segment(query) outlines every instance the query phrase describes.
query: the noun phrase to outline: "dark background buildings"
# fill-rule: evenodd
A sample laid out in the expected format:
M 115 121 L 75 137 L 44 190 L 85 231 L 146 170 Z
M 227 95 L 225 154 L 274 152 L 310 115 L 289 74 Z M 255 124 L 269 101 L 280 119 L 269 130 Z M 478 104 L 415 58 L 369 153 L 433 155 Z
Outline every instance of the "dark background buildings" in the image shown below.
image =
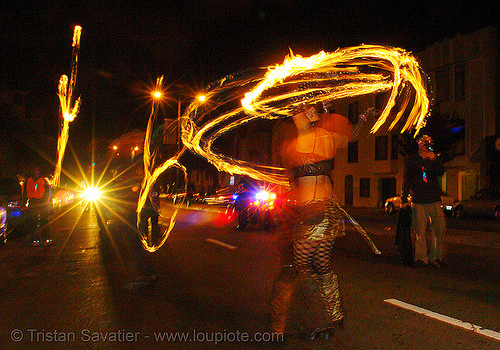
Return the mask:
M 56 93 L 60 75 L 70 73 L 72 35 L 75 24 L 83 27 L 76 94 L 83 98 L 81 112 L 71 126 L 70 142 L 80 153 L 89 154 L 91 134 L 106 147 L 106 142 L 128 131 L 145 128 L 150 106 L 147 102 L 147 87 L 153 85 L 157 77 L 163 75 L 169 97 L 162 113 L 173 118 L 177 116 L 177 98 L 201 89 L 212 81 L 233 72 L 249 68 L 270 66 L 282 62 L 289 51 L 305 56 L 342 47 L 363 44 L 378 44 L 401 47 L 410 51 L 418 51 L 439 40 L 497 23 L 498 13 L 494 1 L 408 1 L 404 2 L 352 1 L 325 1 L 287 0 L 281 1 L 204 0 L 200 1 L 129 2 L 125 1 L 21 1 L 0 5 L 0 87 L 3 92 L 0 111 L 3 131 L 9 137 L 3 139 L 4 159 L 27 158 L 27 153 L 6 150 L 11 144 L 28 146 L 30 150 L 44 148 L 45 158 L 54 159 L 59 119 L 59 104 Z M 16 110 L 16 103 L 24 106 L 22 111 Z M 17 92 L 7 96 L 5 92 Z

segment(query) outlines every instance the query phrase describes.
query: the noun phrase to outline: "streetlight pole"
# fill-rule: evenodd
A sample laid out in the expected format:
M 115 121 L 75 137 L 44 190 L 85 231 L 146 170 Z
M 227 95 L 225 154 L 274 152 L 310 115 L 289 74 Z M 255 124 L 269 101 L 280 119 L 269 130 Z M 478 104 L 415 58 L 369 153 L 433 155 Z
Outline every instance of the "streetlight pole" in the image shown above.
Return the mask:
M 159 105 L 161 103 L 163 95 L 163 75 L 157 79 L 155 89 L 151 92 L 152 100 L 151 113 L 149 118 L 144 141 L 143 156 L 144 172 L 146 179 L 151 175 L 154 164 L 154 160 L 156 153 L 154 150 L 152 154 L 150 147 L 152 141 L 151 139 L 153 131 L 153 127 Z M 153 157 L 153 159 L 150 158 Z
M 182 147 L 181 124 L 181 116 L 182 118 L 181 111 L 182 103 L 187 100 L 193 98 L 192 96 L 188 96 L 184 98 L 178 97 L 177 102 L 177 150 L 178 154 L 181 151 Z M 200 103 L 204 103 L 206 99 L 205 95 L 200 94 L 196 96 L 196 98 Z M 177 186 L 179 185 L 180 179 L 180 171 L 181 170 L 177 169 Z
M 177 100 L 178 107 L 177 112 L 177 121 L 178 125 L 177 126 L 178 131 L 178 135 L 177 146 L 178 144 L 177 150 L 180 151 L 182 147 L 181 148 L 182 143 L 181 132 L 181 107 L 183 102 L 194 97 L 190 96 L 189 96 L 182 99 L 179 97 Z M 202 94 L 200 94 L 195 97 L 198 101 L 201 104 L 205 102 L 206 98 L 206 96 Z

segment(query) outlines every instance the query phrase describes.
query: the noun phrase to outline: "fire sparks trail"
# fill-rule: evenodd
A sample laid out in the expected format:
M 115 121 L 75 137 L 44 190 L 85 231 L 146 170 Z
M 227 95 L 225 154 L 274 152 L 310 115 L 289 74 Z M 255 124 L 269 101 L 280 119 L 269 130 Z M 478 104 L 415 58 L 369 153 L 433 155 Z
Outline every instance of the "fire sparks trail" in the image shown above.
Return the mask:
M 426 91 L 426 80 L 415 58 L 403 50 L 371 45 L 364 45 L 336 51 L 332 53 L 321 52 L 313 56 L 305 58 L 291 54 L 285 61 L 283 65 L 270 68 L 263 79 L 253 90 L 246 94 L 242 102 L 246 111 L 262 117 L 262 114 L 277 114 L 283 116 L 289 116 L 293 109 L 305 102 L 313 103 L 361 95 L 390 90 L 391 94 L 385 108 L 370 132 L 375 133 L 386 121 L 391 111 L 396 105 L 396 99 L 401 93 L 400 89 L 406 89 L 408 83 L 415 91 L 413 107 L 401 132 L 414 128 L 416 133 L 424 126 L 426 117 L 429 110 L 429 101 Z M 307 83 L 312 78 L 316 83 L 305 89 L 296 90 L 288 94 L 275 95 L 262 99 L 262 95 L 265 91 L 280 85 L 301 84 Z M 390 127 L 391 130 L 402 117 L 411 96 L 405 91 L 399 110 Z M 276 108 L 270 104 L 289 100 L 284 106 Z
M 81 26 L 75 26 L 74 31 L 72 48 L 73 47 L 70 79 L 65 75 L 61 76 L 58 88 L 58 96 L 60 101 L 63 123 L 59 136 L 57 145 L 58 157 L 53 179 L 53 184 L 56 188 L 59 186 L 61 170 L 67 143 L 69 136 L 69 123 L 73 121 L 78 114 L 81 101 L 80 96 L 74 103 L 73 107 L 71 107 L 72 97 L 76 83 L 78 56 L 80 48 Z
M 212 149 L 215 140 L 232 129 L 246 123 L 260 119 L 276 119 L 290 117 L 296 108 L 306 102 L 315 103 L 381 92 L 390 91 L 390 96 L 386 105 L 370 132 L 375 133 L 390 117 L 395 116 L 389 128 L 394 128 L 402 119 L 411 99 L 413 106 L 400 132 L 415 129 L 416 134 L 424 125 L 429 109 L 429 101 L 426 90 L 427 80 L 413 56 L 401 49 L 369 45 L 336 50 L 332 53 L 321 52 L 308 58 L 290 55 L 283 64 L 268 68 L 267 72 L 262 76 L 229 76 L 215 83 L 208 92 L 207 99 L 221 101 L 215 108 L 200 111 L 193 105 L 186 110 L 182 122 L 182 141 L 189 149 L 205 158 L 220 170 L 233 174 L 246 174 L 256 179 L 287 186 L 289 182 L 283 174 L 284 169 L 270 166 L 252 164 L 216 153 Z M 241 98 L 241 105 L 234 104 Z M 232 109 L 227 106 L 237 106 Z
M 285 168 L 262 164 L 256 164 L 236 159 L 216 152 L 213 148 L 215 140 L 232 130 L 247 123 L 261 119 L 282 119 L 290 117 L 304 103 L 315 103 L 383 92 L 391 92 L 389 98 L 384 108 L 371 129 L 371 133 L 375 133 L 391 118 L 390 130 L 402 122 L 401 131 L 414 130 L 416 134 L 425 124 L 429 109 L 429 99 L 427 95 L 427 78 L 412 55 L 402 49 L 371 45 L 363 45 L 339 50 L 332 53 L 321 52 L 306 58 L 291 53 L 282 64 L 264 70 L 244 72 L 228 76 L 208 86 L 206 93 L 207 102 L 201 107 L 199 100 L 194 102 L 186 109 L 181 119 L 182 141 L 187 149 L 201 156 L 214 165 L 218 170 L 232 174 L 247 175 L 255 179 L 288 187 L 288 179 L 284 174 Z M 142 194 L 138 207 L 138 213 L 144 204 L 146 195 L 160 174 L 171 166 L 183 167 L 178 161 L 181 153 L 170 159 L 152 173 L 143 183 Z M 404 114 L 410 105 L 412 110 Z M 168 232 L 172 229 L 173 220 Z
M 163 172 L 172 167 L 176 167 L 182 170 L 184 174 L 185 183 L 187 183 L 187 170 L 177 161 L 182 154 L 182 151 L 172 158 L 166 161 L 156 169 L 153 169 L 156 155 L 156 151 L 150 148 L 154 122 L 156 117 L 155 108 L 157 108 L 157 101 L 153 99 L 151 112 L 145 134 L 143 160 L 144 170 L 144 178 L 141 187 L 137 208 L 137 225 L 139 228 L 140 218 L 140 214 L 146 202 L 150 192 L 157 179 Z M 176 208 L 171 217 L 169 227 L 161 236 L 159 242 L 155 245 L 151 244 L 144 232 L 140 232 L 143 245 L 146 250 L 153 252 L 163 245 L 175 224 L 175 220 L 178 210 Z M 155 92 L 160 93 L 163 89 L 163 76 L 158 78 L 156 83 Z

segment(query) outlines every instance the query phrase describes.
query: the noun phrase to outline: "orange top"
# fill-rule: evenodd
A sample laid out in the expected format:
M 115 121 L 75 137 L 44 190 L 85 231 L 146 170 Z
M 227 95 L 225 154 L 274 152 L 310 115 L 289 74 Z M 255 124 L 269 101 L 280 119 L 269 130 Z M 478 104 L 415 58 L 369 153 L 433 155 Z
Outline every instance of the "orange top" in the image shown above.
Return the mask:
M 43 198 L 45 191 L 45 181 L 44 177 L 39 177 L 36 181 L 32 178 L 28 178 L 27 181 L 26 185 L 27 197 L 29 199 L 34 198 L 39 199 Z

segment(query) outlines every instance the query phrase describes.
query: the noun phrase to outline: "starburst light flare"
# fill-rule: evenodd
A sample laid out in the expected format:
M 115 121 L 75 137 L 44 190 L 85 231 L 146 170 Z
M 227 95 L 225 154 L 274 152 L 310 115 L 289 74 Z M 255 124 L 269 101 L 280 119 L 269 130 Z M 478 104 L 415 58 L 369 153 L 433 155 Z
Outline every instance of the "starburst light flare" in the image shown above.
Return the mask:
M 69 123 L 75 119 L 79 111 L 81 100 L 79 96 L 72 108 L 71 106 L 73 93 L 76 83 L 78 57 L 80 46 L 81 26 L 75 26 L 73 35 L 71 72 L 70 79 L 65 75 L 62 75 L 59 82 L 58 91 L 63 121 L 59 136 L 57 145 L 58 157 L 54 173 L 53 184 L 57 188 L 59 186 L 61 170 L 67 143 L 69 136 Z

